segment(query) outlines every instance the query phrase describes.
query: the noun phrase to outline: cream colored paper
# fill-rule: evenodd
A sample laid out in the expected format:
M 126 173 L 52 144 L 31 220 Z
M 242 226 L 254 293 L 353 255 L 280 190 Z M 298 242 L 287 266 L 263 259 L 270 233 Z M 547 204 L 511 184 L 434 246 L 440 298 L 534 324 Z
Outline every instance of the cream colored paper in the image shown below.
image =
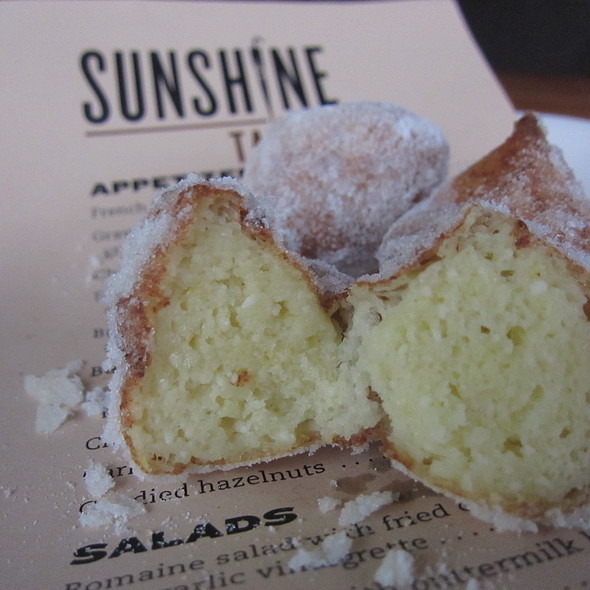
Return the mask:
M 328 100 L 378 99 L 396 102 L 430 118 L 443 128 L 453 148 L 452 169 L 456 172 L 497 144 L 510 132 L 514 114 L 470 38 L 453 3 L 442 0 L 371 3 L 31 2 L 0 2 L 2 158 L 0 162 L 3 193 L 0 313 L 2 345 L 1 366 L 1 587 L 13 589 L 101 590 L 105 588 L 199 590 L 230 588 L 335 588 L 349 590 L 392 588 L 374 581 L 375 573 L 389 549 L 404 549 L 414 556 L 415 589 L 462 588 L 577 588 L 590 583 L 590 537 L 578 531 L 548 531 L 535 535 L 499 534 L 455 505 L 391 470 L 374 449 L 358 455 L 331 449 L 253 467 L 164 483 L 138 480 L 100 439 L 104 420 L 79 412 L 52 435 L 34 433 L 36 402 L 24 393 L 24 374 L 39 375 L 79 358 L 86 362 L 81 373 L 87 389 L 107 383 L 100 370 L 106 338 L 101 298 L 106 276 L 115 269 L 122 237 L 143 215 L 155 190 L 190 172 L 238 174 L 248 150 L 269 119 L 292 109 Z M 82 477 L 91 460 L 106 465 L 115 477 L 115 492 L 143 501 L 148 512 L 123 526 L 82 527 L 78 515 L 91 497 Z M 288 564 L 299 546 L 312 552 L 323 537 L 342 530 L 352 543 L 345 561 L 326 567 L 290 570 Z M 324 513 L 317 499 L 332 498 L 344 503 L 359 495 L 386 490 L 400 494 L 400 499 L 353 525 L 338 524 L 342 506 Z M 141 70 L 142 106 L 135 98 L 134 59 Z M 221 76 L 225 58 L 233 94 L 235 114 Z M 252 48 L 258 48 L 265 68 L 266 97 Z M 283 71 L 283 97 L 277 71 Z

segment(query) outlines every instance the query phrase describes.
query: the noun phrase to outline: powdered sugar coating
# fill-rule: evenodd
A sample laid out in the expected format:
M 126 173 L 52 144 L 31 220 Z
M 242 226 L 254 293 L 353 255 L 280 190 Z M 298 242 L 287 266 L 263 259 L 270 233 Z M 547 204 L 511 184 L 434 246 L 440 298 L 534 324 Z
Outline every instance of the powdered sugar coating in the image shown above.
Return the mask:
M 453 203 L 443 204 L 432 198 L 419 204 L 404 215 L 392 225 L 384 237 L 376 255 L 380 265 L 380 273 L 371 277 L 362 277 L 376 279 L 397 275 L 400 271 L 415 262 L 421 254 L 434 247 L 438 239 L 460 223 L 466 208 Z
M 515 133 L 511 139 L 513 149 L 503 156 L 508 160 L 501 175 L 497 176 L 492 187 L 486 175 L 479 175 L 472 179 L 467 177 L 464 182 L 452 186 L 447 197 L 458 202 L 478 200 L 488 207 L 502 211 L 525 222 L 533 232 L 555 246 L 570 259 L 590 270 L 590 202 L 586 197 L 580 184 L 567 164 L 560 149 L 548 143 L 541 123 L 530 114 L 519 122 Z M 492 155 L 492 163 L 498 152 L 503 155 L 499 147 Z M 462 190 L 465 185 L 469 190 Z
M 374 253 L 384 234 L 392 222 L 426 195 L 446 177 L 448 163 L 448 146 L 442 132 L 428 121 L 394 104 L 371 102 L 357 102 L 318 107 L 292 113 L 269 128 L 246 162 L 243 181 L 255 192 L 271 197 L 277 201 L 277 227 L 284 237 L 288 247 L 310 258 L 322 259 L 355 276 L 376 270 Z

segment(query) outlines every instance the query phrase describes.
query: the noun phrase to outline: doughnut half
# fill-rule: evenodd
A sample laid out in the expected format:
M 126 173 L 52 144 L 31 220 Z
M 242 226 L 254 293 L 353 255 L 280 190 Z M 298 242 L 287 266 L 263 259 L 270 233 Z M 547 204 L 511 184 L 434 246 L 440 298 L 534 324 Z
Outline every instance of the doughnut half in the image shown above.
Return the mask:
M 115 371 L 111 385 L 113 396 L 106 438 L 125 444 L 139 470 L 153 474 L 178 473 L 187 469 L 200 472 L 259 461 L 332 444 L 364 444 L 367 432 L 375 426 L 381 414 L 376 403 L 358 399 L 355 390 L 341 379 L 338 353 L 341 335 L 330 316 L 330 300 L 305 265 L 278 246 L 268 225 L 264 204 L 246 195 L 234 180 L 206 181 L 193 177 L 157 198 L 144 224 L 133 232 L 122 253 L 122 268 L 109 285 L 109 360 Z
M 358 343 L 358 369 L 366 383 L 379 397 L 390 424 L 384 436 L 384 452 L 418 478 L 433 487 L 474 504 L 480 514 L 492 518 L 495 513 L 562 524 L 590 500 L 590 206 L 558 152 L 547 144 L 541 129 L 532 115 L 521 120 L 507 142 L 461 175 L 433 201 L 394 226 L 381 250 L 382 264 L 394 276 L 353 286 L 349 299 L 355 311 L 351 337 Z M 590 511 L 586 510 L 585 523 L 590 525 Z M 430 218 L 430 228 L 420 224 Z

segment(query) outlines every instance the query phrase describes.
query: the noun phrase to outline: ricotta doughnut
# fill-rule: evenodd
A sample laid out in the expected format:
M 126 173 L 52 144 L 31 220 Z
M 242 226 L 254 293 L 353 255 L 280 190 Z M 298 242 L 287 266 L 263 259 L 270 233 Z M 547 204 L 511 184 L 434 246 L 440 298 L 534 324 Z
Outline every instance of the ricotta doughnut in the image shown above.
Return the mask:
M 354 285 L 348 299 L 354 310 L 353 326 L 347 337 L 358 358 L 354 374 L 379 397 L 389 424 L 383 435 L 384 451 L 397 464 L 432 487 L 471 504 L 484 518 L 509 517 L 559 524 L 590 525 L 590 207 L 558 151 L 549 145 L 535 118 L 528 115 L 518 123 L 512 136 L 500 147 L 457 178 L 445 191 L 393 227 L 379 253 L 386 278 Z M 574 515 L 585 508 L 585 518 Z
M 112 279 L 107 294 L 110 341 L 108 347 L 109 365 L 115 368 L 111 386 L 112 397 L 105 439 L 128 450 L 138 473 L 157 474 L 224 469 L 311 449 L 327 444 L 364 444 L 367 432 L 375 426 L 381 414 L 376 403 L 358 397 L 350 385 L 340 381 L 338 349 L 341 336 L 330 318 L 330 289 L 335 289 L 334 273 L 324 272 L 321 284 L 302 261 L 280 249 L 269 228 L 269 211 L 231 179 L 206 182 L 194 177 L 163 193 L 155 202 L 145 222 L 130 235 L 121 254 L 121 270 Z
M 164 192 L 155 202 L 145 222 L 129 236 L 121 255 L 121 271 L 112 278 L 108 291 L 109 321 L 108 367 L 114 368 L 106 440 L 127 448 L 139 473 L 160 474 L 226 469 L 331 444 L 360 446 L 377 439 L 394 465 L 433 488 L 468 504 L 475 515 L 495 522 L 496 527 L 533 529 L 540 523 L 590 527 L 590 205 L 557 150 L 549 145 L 534 116 L 525 116 L 504 144 L 395 222 L 379 250 L 380 272 L 351 284 L 326 263 L 316 263 L 318 274 L 303 259 L 284 249 L 273 228 L 275 200 L 256 199 L 235 181 L 191 178 Z
M 323 260 L 336 266 L 342 271 L 357 276 L 376 270 L 375 252 L 387 229 L 399 216 L 425 197 L 446 178 L 448 166 L 449 149 L 442 132 L 429 121 L 394 104 L 373 102 L 357 102 L 324 106 L 293 112 L 269 127 L 246 161 L 243 181 L 254 193 L 271 197 L 277 201 L 277 229 L 282 235 L 288 248 L 309 258 Z

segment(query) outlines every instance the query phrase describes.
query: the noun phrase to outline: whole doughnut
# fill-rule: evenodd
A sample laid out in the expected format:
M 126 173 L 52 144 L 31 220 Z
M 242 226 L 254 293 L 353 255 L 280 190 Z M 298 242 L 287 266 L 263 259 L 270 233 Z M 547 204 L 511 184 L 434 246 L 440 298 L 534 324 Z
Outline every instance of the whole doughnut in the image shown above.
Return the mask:
M 393 221 L 427 195 L 447 176 L 449 149 L 443 133 L 429 121 L 395 104 L 379 102 L 353 102 L 319 107 L 293 112 L 272 124 L 247 159 L 242 181 L 255 193 L 276 199 L 277 228 L 288 248 L 312 259 L 320 259 L 335 265 L 342 271 L 355 276 L 376 271 L 374 254 L 383 236 Z

